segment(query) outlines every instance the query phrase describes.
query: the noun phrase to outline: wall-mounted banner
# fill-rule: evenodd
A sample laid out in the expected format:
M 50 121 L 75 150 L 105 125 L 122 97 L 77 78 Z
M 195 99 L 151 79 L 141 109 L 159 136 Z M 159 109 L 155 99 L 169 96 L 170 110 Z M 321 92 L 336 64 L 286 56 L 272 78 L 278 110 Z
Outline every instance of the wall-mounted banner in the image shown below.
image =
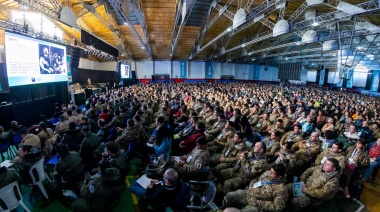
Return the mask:
M 324 85 L 325 73 L 326 75 L 325 70 L 326 69 L 321 69 L 320 72 L 319 85 Z
M 70 83 L 74 82 L 72 80 L 72 75 L 71 68 L 69 64 L 70 64 L 71 57 L 70 56 L 66 56 L 66 60 L 67 68 L 68 72 L 67 70 L 68 80 L 68 82 Z
M 186 78 L 187 70 L 187 65 L 186 61 L 180 61 L 180 78 Z
M 380 74 L 380 70 L 373 70 L 372 77 L 371 89 L 369 90 L 376 92 L 378 91 L 379 87 Z
M 212 62 L 206 62 L 205 65 L 205 78 L 208 79 L 212 79 L 213 75 L 213 66 Z
M 260 78 L 260 66 L 258 65 L 254 65 L 254 78 L 252 79 L 257 80 L 261 79 Z
M 355 70 L 351 69 L 349 70 L 348 71 L 348 76 L 350 77 L 347 81 L 347 86 L 346 87 L 348 88 L 352 88 L 353 82 L 353 71 Z

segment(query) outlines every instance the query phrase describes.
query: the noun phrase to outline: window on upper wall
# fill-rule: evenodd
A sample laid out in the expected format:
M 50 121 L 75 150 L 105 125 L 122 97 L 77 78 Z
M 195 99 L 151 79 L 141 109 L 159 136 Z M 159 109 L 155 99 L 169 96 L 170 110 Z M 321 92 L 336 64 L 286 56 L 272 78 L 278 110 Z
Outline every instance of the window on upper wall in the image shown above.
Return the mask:
M 63 37 L 63 31 L 58 28 L 51 20 L 44 16 L 39 13 L 33 12 L 29 12 L 13 10 L 11 13 L 11 21 L 21 25 L 27 24 L 28 28 L 32 28 L 37 31 L 40 32 L 53 36 L 55 35 L 58 39 L 62 39 Z

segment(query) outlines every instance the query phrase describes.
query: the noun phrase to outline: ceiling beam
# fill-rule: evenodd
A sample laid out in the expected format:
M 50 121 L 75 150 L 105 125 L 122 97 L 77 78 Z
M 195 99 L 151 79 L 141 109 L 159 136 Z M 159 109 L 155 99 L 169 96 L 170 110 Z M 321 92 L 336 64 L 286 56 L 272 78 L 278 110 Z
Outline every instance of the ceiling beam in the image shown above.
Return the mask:
M 129 27 L 134 35 L 138 40 L 140 44 L 142 49 L 145 50 L 145 51 L 150 59 L 152 59 L 152 53 L 151 48 L 149 42 L 145 43 L 144 42 L 137 32 L 130 20 L 126 16 L 124 12 L 120 6 L 121 1 L 119 0 L 107 0 L 113 8 L 118 15 L 122 18 L 124 22 L 128 24 Z M 147 36 L 144 31 L 144 35 L 146 39 L 149 39 L 145 36 Z M 137 14 L 136 15 L 137 17 Z M 145 22 L 145 19 L 144 20 Z
M 204 50 L 209 46 L 220 39 L 224 36 L 232 36 L 251 26 L 259 20 L 254 20 L 257 18 L 262 16 L 265 17 L 266 15 L 271 13 L 277 10 L 277 6 L 278 6 L 287 1 L 288 0 L 267 0 L 269 1 L 265 1 L 254 8 L 250 11 L 247 15 L 246 21 L 240 25 L 240 26 L 233 30 L 232 31 L 229 27 L 224 31 L 209 42 L 198 49 L 198 51 L 192 53 L 192 57 L 196 56 L 196 55 Z
M 172 35 L 172 42 L 170 54 L 169 57 L 171 61 L 172 59 L 183 30 L 189 18 L 191 12 L 195 4 L 196 0 L 180 0 L 177 6 L 176 18 L 174 24 Z M 182 20 L 179 26 L 177 24 L 181 15 L 182 15 Z M 185 4 L 186 6 L 185 11 L 183 11 L 184 7 Z

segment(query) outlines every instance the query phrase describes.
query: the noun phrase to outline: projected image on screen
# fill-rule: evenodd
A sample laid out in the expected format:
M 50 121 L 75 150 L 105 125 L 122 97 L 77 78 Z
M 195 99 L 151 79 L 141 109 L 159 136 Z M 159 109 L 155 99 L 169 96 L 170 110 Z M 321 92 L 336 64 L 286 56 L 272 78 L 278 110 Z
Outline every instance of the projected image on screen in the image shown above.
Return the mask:
M 5 48 L 6 64 L 9 86 L 15 86 L 41 83 L 67 81 L 68 80 L 67 73 L 66 48 L 64 46 L 17 34 L 6 31 L 5 34 Z
M 66 72 L 66 68 L 63 66 L 64 62 L 63 59 L 64 53 L 64 49 L 57 48 L 42 44 L 39 44 L 39 48 L 40 60 L 39 58 L 40 72 L 42 74 L 61 74 Z
M 120 72 L 121 78 L 130 78 L 130 72 L 129 65 L 125 64 L 120 64 Z

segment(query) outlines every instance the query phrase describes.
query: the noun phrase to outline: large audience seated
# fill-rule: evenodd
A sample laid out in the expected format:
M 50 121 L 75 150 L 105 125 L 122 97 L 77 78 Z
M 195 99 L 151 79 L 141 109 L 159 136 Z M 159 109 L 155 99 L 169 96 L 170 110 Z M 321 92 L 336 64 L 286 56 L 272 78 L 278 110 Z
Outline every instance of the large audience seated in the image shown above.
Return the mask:
M 370 181 L 380 165 L 380 102 L 378 98 L 359 94 L 309 86 L 282 86 L 270 84 L 235 83 L 164 83 L 158 84 L 141 84 L 111 90 L 91 96 L 84 105 L 79 107 L 71 102 L 67 105 L 51 105 L 56 110 L 50 121 L 43 114 L 35 130 L 29 131 L 14 120 L 8 133 L 0 126 L 0 142 L 13 142 L 21 135 L 17 156 L 13 159 L 18 174 L 0 167 L 0 177 L 6 179 L 0 183 L 0 188 L 11 182 L 30 183 L 29 168 L 43 157 L 48 161 L 57 154 L 58 160 L 55 165 L 53 182 L 61 191 L 64 182 L 80 197 L 72 205 L 72 211 L 106 211 L 114 206 L 115 201 L 123 190 L 126 177 L 131 167 L 130 160 L 140 158 L 139 173 L 154 177 L 146 189 L 135 183 L 129 189 L 157 212 L 182 201 L 186 204 L 189 190 L 200 190 L 202 186 L 189 186 L 190 180 L 213 181 L 217 186 L 216 204 L 219 209 L 249 211 L 279 211 L 293 208 L 299 210 L 333 198 L 341 186 L 347 199 L 359 194 L 357 184 Z M 144 167 L 152 165 L 160 168 L 152 171 Z

